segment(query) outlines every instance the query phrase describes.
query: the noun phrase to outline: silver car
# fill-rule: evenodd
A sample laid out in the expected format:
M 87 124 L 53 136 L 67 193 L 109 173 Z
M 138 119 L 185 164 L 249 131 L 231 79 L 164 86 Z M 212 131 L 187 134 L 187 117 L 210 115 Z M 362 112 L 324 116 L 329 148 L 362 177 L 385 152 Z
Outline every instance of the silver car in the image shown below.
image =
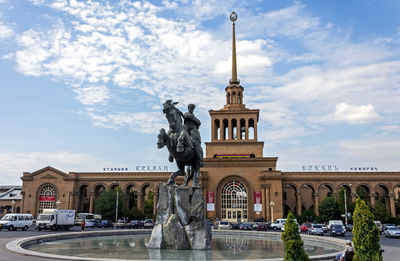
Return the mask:
M 393 228 L 388 228 L 388 229 L 384 231 L 385 236 L 390 238 L 393 237 L 400 237 L 400 227 L 393 227 L 395 228 L 391 227 Z
M 227 221 L 220 221 L 218 225 L 218 229 L 231 229 L 231 224 Z
M 308 234 L 311 235 L 324 235 L 324 231 L 322 225 L 318 224 L 312 224 L 308 231 Z

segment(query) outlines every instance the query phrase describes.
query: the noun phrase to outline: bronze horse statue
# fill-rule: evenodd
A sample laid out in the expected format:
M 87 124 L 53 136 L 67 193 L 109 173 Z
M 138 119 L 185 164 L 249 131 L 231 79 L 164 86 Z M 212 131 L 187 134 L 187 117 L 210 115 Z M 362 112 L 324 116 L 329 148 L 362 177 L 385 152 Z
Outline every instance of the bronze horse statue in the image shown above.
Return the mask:
M 175 178 L 178 176 L 185 176 L 184 181 L 184 185 L 187 186 L 190 180 L 193 179 L 192 187 L 198 187 L 198 179 L 200 168 L 202 165 L 202 155 L 201 144 L 199 144 L 200 136 L 198 133 L 198 137 L 194 137 L 193 131 L 188 131 L 190 123 L 185 121 L 185 125 L 183 125 L 182 120 L 188 113 L 184 115 L 179 109 L 174 106 L 178 103 L 168 99 L 163 105 L 163 111 L 169 123 L 169 129 L 168 133 L 162 128 L 159 133 L 157 145 L 160 150 L 166 145 L 170 154 L 169 159 L 171 163 L 175 159 L 178 169 L 178 171 L 172 173 L 168 181 L 168 185 L 175 185 Z M 190 116 L 194 118 L 192 108 Z M 188 166 L 188 170 L 185 174 L 185 166 Z

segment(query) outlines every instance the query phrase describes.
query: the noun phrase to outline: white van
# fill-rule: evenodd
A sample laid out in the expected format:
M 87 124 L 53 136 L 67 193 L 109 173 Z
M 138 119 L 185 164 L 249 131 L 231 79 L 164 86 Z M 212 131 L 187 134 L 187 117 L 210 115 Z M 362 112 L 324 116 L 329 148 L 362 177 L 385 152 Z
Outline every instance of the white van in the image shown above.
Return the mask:
M 0 221 L 0 225 L 1 229 L 4 228 L 9 230 L 10 231 L 19 229 L 26 230 L 30 227 L 31 227 L 33 223 L 33 219 L 32 214 L 6 214 Z
M 329 220 L 328 225 L 328 230 L 331 230 L 331 226 L 334 225 L 340 225 L 344 227 L 344 225 L 342 221 L 343 220 Z
M 383 227 L 380 221 L 374 221 L 375 226 L 378 228 L 380 234 L 382 234 L 383 228 Z
M 271 229 L 277 230 L 279 229 L 280 231 L 283 225 L 284 227 L 284 225 L 286 221 L 286 219 L 276 219 L 270 226 Z

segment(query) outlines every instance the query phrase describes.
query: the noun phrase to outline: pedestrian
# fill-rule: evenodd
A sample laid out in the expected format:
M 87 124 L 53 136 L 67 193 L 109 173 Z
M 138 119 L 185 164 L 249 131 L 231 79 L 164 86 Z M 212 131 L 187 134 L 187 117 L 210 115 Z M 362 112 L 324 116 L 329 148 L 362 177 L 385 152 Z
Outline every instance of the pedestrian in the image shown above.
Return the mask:
M 335 261 L 341 261 L 345 260 L 346 254 L 347 256 L 349 252 L 354 252 L 351 241 L 350 240 L 346 240 L 345 244 L 346 244 L 345 248 L 342 253 L 337 254 L 336 259 L 335 257 Z
M 86 227 L 85 219 L 83 219 L 81 223 L 81 231 L 84 231 Z

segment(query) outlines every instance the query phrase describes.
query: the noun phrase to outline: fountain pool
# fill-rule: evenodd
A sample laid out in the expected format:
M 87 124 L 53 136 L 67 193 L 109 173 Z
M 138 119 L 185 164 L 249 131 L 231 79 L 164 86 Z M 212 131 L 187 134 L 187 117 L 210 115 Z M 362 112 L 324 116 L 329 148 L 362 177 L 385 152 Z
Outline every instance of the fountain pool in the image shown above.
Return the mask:
M 149 249 L 146 246 L 150 238 L 150 231 L 116 230 L 112 231 L 80 232 L 44 235 L 25 239 L 7 244 L 7 248 L 18 252 L 31 255 L 54 258 L 59 258 L 77 260 L 110 260 L 250 260 L 259 259 L 281 260 L 283 256 L 284 250 L 283 244 L 280 238 L 280 233 L 268 232 L 222 231 L 213 231 L 212 250 L 171 250 Z M 316 260 L 333 259 L 334 256 L 343 249 L 344 244 L 342 240 L 330 238 L 309 236 L 303 236 L 306 252 L 312 259 Z

